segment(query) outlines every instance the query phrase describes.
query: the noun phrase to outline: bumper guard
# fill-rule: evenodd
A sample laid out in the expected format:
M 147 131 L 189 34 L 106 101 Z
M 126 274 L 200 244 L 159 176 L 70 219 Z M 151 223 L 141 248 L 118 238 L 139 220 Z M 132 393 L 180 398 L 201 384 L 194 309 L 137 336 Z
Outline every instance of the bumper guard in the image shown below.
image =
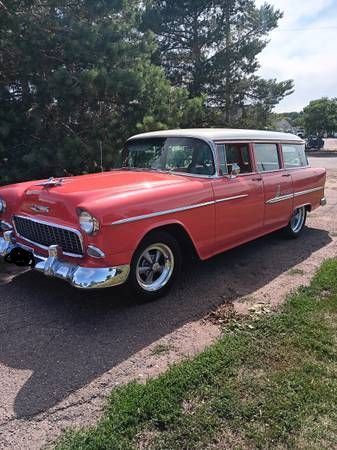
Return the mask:
M 126 282 L 129 275 L 130 269 L 130 265 L 124 265 L 113 267 L 94 268 L 84 267 L 62 260 L 63 253 L 61 248 L 57 245 L 53 245 L 48 248 L 48 258 L 34 253 L 34 257 L 36 261 L 35 266 L 33 270 L 37 270 L 43 273 L 47 276 L 59 278 L 69 282 L 73 287 L 84 289 L 90 289 L 105 288 L 120 285 Z M 0 256 L 5 257 L 14 247 L 20 247 L 25 249 L 26 247 L 16 242 L 14 236 L 13 231 L 6 231 L 0 239 Z

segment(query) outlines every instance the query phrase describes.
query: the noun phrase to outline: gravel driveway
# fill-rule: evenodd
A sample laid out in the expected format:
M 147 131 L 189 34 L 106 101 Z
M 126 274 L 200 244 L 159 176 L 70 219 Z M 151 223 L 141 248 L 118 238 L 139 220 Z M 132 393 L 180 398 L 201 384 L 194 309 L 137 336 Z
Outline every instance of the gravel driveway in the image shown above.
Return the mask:
M 282 302 L 288 292 L 300 285 L 308 283 L 316 269 L 325 257 L 337 256 L 337 157 L 316 157 L 311 158 L 312 165 L 329 167 L 328 205 L 311 214 L 308 228 L 301 239 L 294 241 L 285 240 L 277 234 L 270 235 L 204 262 L 195 263 L 186 268 L 180 284 L 168 297 L 156 303 L 139 306 L 120 289 L 97 292 L 80 292 L 60 281 L 46 278 L 41 274 L 29 272 L 18 275 L 15 268 L 1 266 L 0 308 L 0 448 L 37 449 L 52 441 L 66 427 L 92 423 L 100 415 L 106 396 L 113 387 L 133 379 L 144 380 L 161 372 L 171 363 L 199 352 L 220 334 L 218 326 L 203 320 L 205 315 L 230 299 L 240 313 L 259 301 L 273 305 Z

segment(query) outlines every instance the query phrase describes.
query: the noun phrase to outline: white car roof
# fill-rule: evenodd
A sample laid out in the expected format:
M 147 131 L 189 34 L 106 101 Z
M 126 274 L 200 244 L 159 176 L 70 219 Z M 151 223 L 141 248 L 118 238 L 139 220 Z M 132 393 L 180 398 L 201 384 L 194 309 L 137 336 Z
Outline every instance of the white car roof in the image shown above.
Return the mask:
M 133 136 L 129 139 L 143 138 L 166 137 L 192 137 L 210 140 L 212 141 L 229 140 L 240 140 L 263 141 L 295 141 L 299 143 L 303 143 L 302 139 L 294 134 L 269 131 L 241 129 L 232 129 L 210 128 L 202 128 L 200 129 L 184 129 L 166 130 L 144 133 Z

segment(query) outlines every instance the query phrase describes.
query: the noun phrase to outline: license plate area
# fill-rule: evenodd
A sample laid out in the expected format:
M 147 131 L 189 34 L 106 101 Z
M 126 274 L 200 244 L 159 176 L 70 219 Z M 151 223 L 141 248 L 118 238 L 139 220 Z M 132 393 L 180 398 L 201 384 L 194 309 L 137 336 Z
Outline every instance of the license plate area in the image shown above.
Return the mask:
M 19 247 L 15 247 L 4 258 L 7 263 L 15 264 L 16 266 L 23 267 L 29 267 L 33 268 L 35 265 L 35 258 L 32 251 Z

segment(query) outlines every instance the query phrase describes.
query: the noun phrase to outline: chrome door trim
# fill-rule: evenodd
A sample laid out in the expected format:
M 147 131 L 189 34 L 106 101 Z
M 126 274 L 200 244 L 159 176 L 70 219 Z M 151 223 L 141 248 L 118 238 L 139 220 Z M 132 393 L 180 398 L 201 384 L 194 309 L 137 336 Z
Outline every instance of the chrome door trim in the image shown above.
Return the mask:
M 298 197 L 304 195 L 319 191 L 324 190 L 324 186 L 319 187 L 301 191 L 299 191 L 292 194 L 280 195 L 266 201 L 265 203 L 268 204 L 272 204 L 287 200 Z
M 216 200 L 215 202 L 216 204 L 225 202 L 229 201 L 243 198 L 247 198 L 248 196 L 248 194 L 241 194 L 243 195 L 232 196 L 234 197 L 229 197 L 221 199 Z
M 110 224 L 113 225 L 120 225 L 134 222 L 153 218 L 175 213 L 182 212 L 195 209 L 213 205 L 220 203 L 229 201 L 248 197 L 248 194 L 244 194 L 242 195 L 234 196 L 202 203 L 181 207 L 147 214 L 131 217 L 115 221 Z
M 281 202 L 286 200 L 293 199 L 294 195 L 292 192 L 291 194 L 289 194 L 277 196 L 265 202 L 267 204 L 273 204 Z
M 322 190 L 324 190 L 324 186 L 320 187 L 310 189 L 303 191 L 296 192 L 294 193 L 294 197 L 296 197 L 304 195 L 315 192 Z
M 175 213 L 182 212 L 195 209 L 225 202 L 233 200 L 236 200 L 248 197 L 248 193 L 236 196 L 223 198 L 212 201 L 191 205 L 157 212 L 136 216 L 118 220 L 111 223 L 111 225 L 120 225 L 139 221 L 153 218 Z M 275 197 L 266 201 L 265 204 L 272 204 L 291 199 L 295 197 L 318 191 L 324 189 L 324 187 L 320 187 L 307 190 Z
M 112 225 L 119 225 L 148 219 L 174 213 L 181 212 L 198 208 L 214 205 L 215 201 L 208 201 L 210 202 L 206 202 L 193 205 L 176 208 L 142 215 L 132 217 L 123 219 L 113 222 L 112 221 Z

